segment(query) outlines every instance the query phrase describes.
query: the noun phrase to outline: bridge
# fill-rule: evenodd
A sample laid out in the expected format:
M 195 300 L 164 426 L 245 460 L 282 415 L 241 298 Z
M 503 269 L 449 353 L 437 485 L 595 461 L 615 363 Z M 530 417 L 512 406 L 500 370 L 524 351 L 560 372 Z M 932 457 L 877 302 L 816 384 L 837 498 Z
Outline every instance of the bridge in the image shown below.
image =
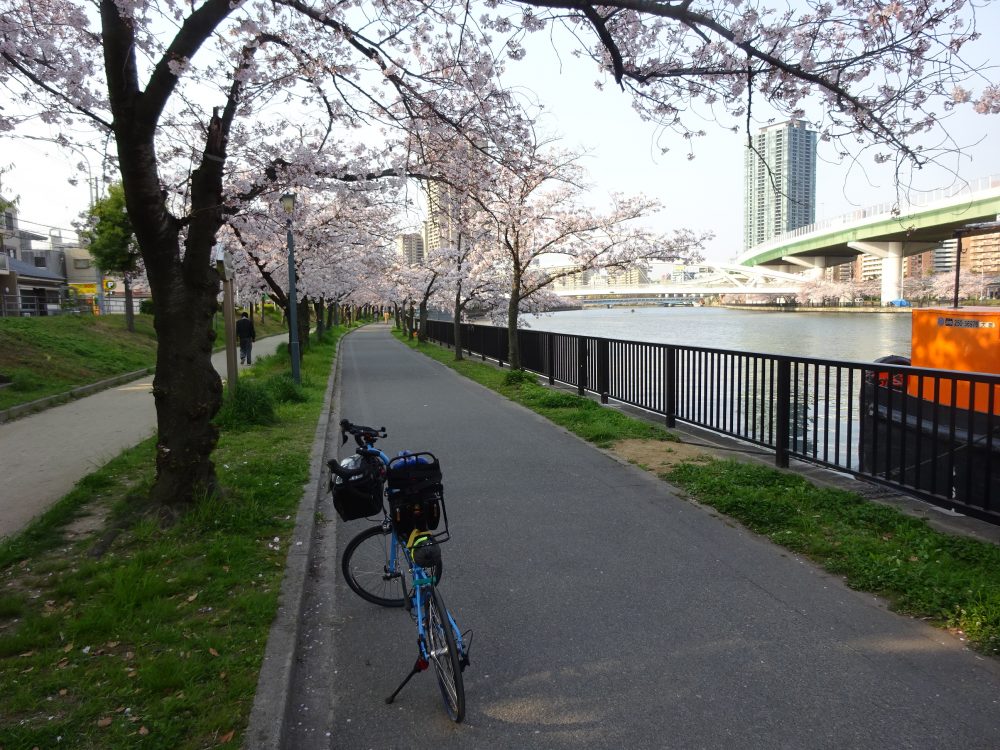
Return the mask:
M 1000 175 L 980 179 L 959 188 L 936 191 L 919 197 L 909 204 L 907 213 L 903 213 L 897 204 L 888 203 L 857 210 L 839 217 L 825 220 L 788 232 L 750 249 L 737 258 L 737 263 L 751 267 L 767 267 L 786 272 L 794 268 L 809 269 L 817 276 L 824 268 L 853 261 L 860 253 L 882 258 L 882 304 L 901 297 L 902 258 L 930 250 L 955 237 L 967 225 L 996 220 L 1000 214 Z
M 757 295 L 761 294 L 794 296 L 799 290 L 804 279 L 801 273 L 791 273 L 767 267 L 750 267 L 731 264 L 701 264 L 701 269 L 710 269 L 694 279 L 684 281 L 627 285 L 623 284 L 561 288 L 554 289 L 555 294 L 564 299 L 574 301 L 585 306 L 603 306 L 651 305 L 672 306 L 692 305 L 704 298 L 725 294 Z

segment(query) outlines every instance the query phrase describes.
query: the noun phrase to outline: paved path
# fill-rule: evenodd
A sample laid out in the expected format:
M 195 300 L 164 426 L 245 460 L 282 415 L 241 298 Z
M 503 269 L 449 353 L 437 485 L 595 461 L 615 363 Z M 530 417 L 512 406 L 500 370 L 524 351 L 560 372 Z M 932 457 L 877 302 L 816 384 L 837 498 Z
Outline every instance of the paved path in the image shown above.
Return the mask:
M 151 390 L 153 375 L 146 377 L 0 425 L 0 537 L 13 534 L 69 492 L 76 482 L 120 453 L 153 434 L 155 430 L 155 408 Z M 255 342 L 253 353 L 256 358 L 273 353 L 285 337 L 274 336 Z M 213 365 L 225 377 L 225 351 L 213 355 Z
M 727 748 L 913 748 L 970 750 L 1000 747 L 1000 668 L 997 661 L 978 657 L 946 633 L 887 611 L 877 598 L 847 589 L 840 580 L 706 509 L 676 498 L 667 486 L 393 341 L 385 327 L 368 327 L 342 340 L 342 392 L 336 407 L 344 418 L 388 428 L 385 450 L 430 449 L 441 458 L 452 538 L 445 546 L 442 591 L 462 626 L 474 630 L 470 668 L 465 673 L 468 717 L 461 727 L 447 721 L 432 673 L 417 675 L 391 707 L 383 702 L 414 661 L 414 629 L 405 611 L 378 608 L 354 596 L 342 582 L 336 556 L 365 522 L 322 522 L 299 658 L 300 679 L 291 704 L 289 748 Z M 328 498 L 322 513 L 334 518 Z

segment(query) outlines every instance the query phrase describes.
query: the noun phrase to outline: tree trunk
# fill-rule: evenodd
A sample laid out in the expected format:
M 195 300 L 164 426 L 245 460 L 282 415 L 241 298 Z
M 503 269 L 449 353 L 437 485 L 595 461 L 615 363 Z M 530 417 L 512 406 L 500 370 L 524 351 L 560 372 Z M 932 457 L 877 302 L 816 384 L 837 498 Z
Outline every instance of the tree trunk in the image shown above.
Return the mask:
M 419 318 L 418 341 L 422 342 L 422 343 L 427 341 L 427 321 L 428 317 L 427 302 L 426 298 L 421 300 L 419 307 Z
M 507 327 L 508 333 L 508 356 L 511 369 L 521 369 L 520 353 L 517 333 L 518 325 L 520 294 L 521 288 L 519 275 L 515 271 L 510 298 L 508 305 Z
M 135 320 L 133 304 L 133 292 L 131 282 L 131 276 L 127 271 L 124 275 L 125 313 L 126 328 L 130 333 L 135 333 Z
M 454 326 L 455 360 L 459 361 L 463 360 L 461 319 L 462 313 L 461 290 L 461 283 L 459 283 L 455 298 L 453 322 Z
M 398 330 L 403 330 L 400 307 L 397 303 L 393 303 L 393 311 L 395 327 Z
M 313 302 L 316 321 L 316 330 L 317 342 L 321 343 L 322 341 L 325 328 L 324 307 L 324 303 L 322 299 Z

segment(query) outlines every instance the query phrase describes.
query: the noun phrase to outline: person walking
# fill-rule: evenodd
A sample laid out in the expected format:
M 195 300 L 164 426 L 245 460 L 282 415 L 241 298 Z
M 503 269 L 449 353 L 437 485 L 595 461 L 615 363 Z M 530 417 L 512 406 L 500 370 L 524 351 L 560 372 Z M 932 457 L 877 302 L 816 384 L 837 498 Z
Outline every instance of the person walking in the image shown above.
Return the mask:
M 255 340 L 255 330 L 253 322 L 249 317 L 247 313 L 243 312 L 241 317 L 236 324 L 236 336 L 239 343 L 240 351 L 240 363 L 251 364 L 251 359 L 252 345 Z

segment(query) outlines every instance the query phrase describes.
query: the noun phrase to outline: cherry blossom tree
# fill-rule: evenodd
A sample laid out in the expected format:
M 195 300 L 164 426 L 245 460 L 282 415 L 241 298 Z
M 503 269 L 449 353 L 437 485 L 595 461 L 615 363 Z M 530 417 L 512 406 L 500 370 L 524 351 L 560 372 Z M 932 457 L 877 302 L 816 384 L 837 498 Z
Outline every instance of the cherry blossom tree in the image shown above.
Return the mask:
M 836 151 L 845 158 L 873 148 L 876 162 L 895 162 L 899 177 L 904 167 L 920 168 L 931 162 L 942 163 L 970 144 L 957 143 L 949 132 L 948 116 L 962 106 L 983 114 L 1000 114 L 1000 86 L 982 60 L 966 60 L 967 44 L 979 38 L 975 11 L 986 4 L 972 0 L 837 0 L 799 0 L 794 3 L 763 3 L 756 0 L 677 0 L 673 1 L 611 0 L 593 3 L 570 0 L 524 0 L 505 13 L 504 4 L 487 22 L 491 29 L 512 34 L 508 44 L 511 57 L 525 57 L 525 33 L 538 31 L 554 38 L 558 26 L 577 42 L 576 54 L 588 56 L 619 87 L 630 94 L 638 113 L 688 144 L 703 135 L 707 118 L 750 132 L 752 119 L 808 117 L 817 126 L 822 140 L 836 143 Z
M 273 202 L 286 189 L 324 188 L 405 174 L 407 155 L 349 132 L 360 127 L 398 126 L 412 118 L 411 105 L 449 125 L 448 110 L 464 82 L 453 80 L 446 62 L 460 56 L 488 89 L 493 55 L 459 32 L 453 42 L 427 46 L 441 18 L 419 4 L 399 3 L 384 7 L 376 21 L 343 4 L 214 0 L 182 5 L 166 0 L 143 3 L 103 0 L 88 6 L 63 0 L 0 2 L 0 73 L 17 106 L 2 109 L 0 130 L 9 131 L 42 118 L 65 143 L 86 124 L 110 139 L 155 303 L 158 356 L 153 390 L 157 408 L 157 476 L 151 498 L 169 517 L 217 484 L 211 456 L 218 435 L 211 420 L 221 402 L 221 382 L 210 361 L 219 280 L 210 263 L 210 252 L 225 221 L 256 201 Z
M 494 83 L 502 55 L 524 57 L 523 36 L 565 26 L 574 44 L 627 91 L 641 115 L 690 140 L 699 134 L 695 101 L 732 120 L 749 120 L 761 99 L 778 114 L 801 114 L 808 95 L 817 94 L 823 107 L 822 137 L 880 148 L 880 158 L 920 165 L 955 146 L 947 137 L 947 113 L 965 105 L 986 113 L 1000 112 L 1000 89 L 961 55 L 976 33 L 964 0 L 924 0 L 908 3 L 873 0 L 804 1 L 776 10 L 745 0 L 613 0 L 597 5 L 569 0 L 491 0 L 482 7 L 450 0 L 337 3 L 326 0 L 202 0 L 198 2 L 107 0 L 0 0 L 0 73 L 6 90 L 0 132 L 45 123 L 67 145 L 86 126 L 110 141 L 156 306 L 158 357 L 154 388 L 157 413 L 157 478 L 151 497 L 161 508 L 177 510 L 217 484 L 211 454 L 218 436 L 211 420 L 221 401 L 221 383 L 210 362 L 219 278 L 208 260 L 221 226 L 256 201 L 273 203 L 279 193 L 411 174 L 411 156 L 419 151 L 416 123 L 461 137 L 464 114 L 502 110 L 509 99 Z M 535 199 L 531 173 L 518 181 L 503 173 L 497 185 L 484 186 L 507 199 L 508 209 L 495 212 L 496 243 L 508 252 L 513 320 L 522 301 L 544 288 L 546 274 L 530 267 L 530 257 L 555 251 L 609 266 L 652 250 L 652 238 L 624 230 L 653 207 L 641 201 L 618 201 L 599 223 L 557 189 Z M 514 118 L 501 117 L 486 139 L 465 138 L 471 149 L 506 153 L 526 137 Z M 666 245 L 678 253 L 697 239 L 679 234 Z M 940 130 L 936 148 L 926 148 L 921 137 Z M 394 139 L 382 136 L 380 127 L 408 133 Z M 533 198 L 518 208 L 517 193 Z
M 507 283 L 506 321 L 509 344 L 508 358 L 513 368 L 520 368 L 520 354 L 516 332 L 521 312 L 529 301 L 538 299 L 557 279 L 587 270 L 623 269 L 652 260 L 673 260 L 698 253 L 706 237 L 678 229 L 671 238 L 655 234 L 642 225 L 661 206 L 651 199 L 612 194 L 606 207 L 595 207 L 584 202 L 585 184 L 578 164 L 580 153 L 556 151 L 546 139 L 535 136 L 493 177 L 487 188 L 474 194 L 490 229 L 494 269 Z M 561 260 L 559 267 L 542 265 L 548 259 Z

